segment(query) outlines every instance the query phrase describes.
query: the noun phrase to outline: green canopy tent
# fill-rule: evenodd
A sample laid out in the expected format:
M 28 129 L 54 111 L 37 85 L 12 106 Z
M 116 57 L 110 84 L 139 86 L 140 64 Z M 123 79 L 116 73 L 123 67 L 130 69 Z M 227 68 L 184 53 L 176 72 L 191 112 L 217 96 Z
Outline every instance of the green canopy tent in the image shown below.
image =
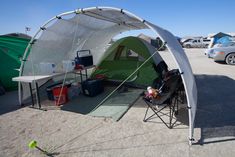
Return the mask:
M 2 84 L 6 90 L 12 90 L 17 89 L 18 85 L 17 83 L 12 81 L 12 78 L 18 76 L 20 71 L 16 70 L 20 68 L 21 61 L 20 60 L 23 55 L 26 48 L 30 40 L 31 39 L 7 35 L 3 35 L 1 36 L 0 37 L 0 64 L 1 62 L 0 71 L 1 71 L 0 76 L 0 80 L 2 83 Z
M 118 81 L 122 81 L 126 79 L 130 75 L 148 58 L 157 50 L 154 47 L 142 39 L 135 37 L 130 36 L 128 37 L 122 38 L 118 40 L 109 47 L 104 54 L 103 58 L 101 60 L 98 64 L 98 67 L 92 74 L 93 77 L 102 76 L 110 80 Z M 155 65 L 153 60 L 157 61 L 155 63 L 159 64 L 162 60 L 161 56 L 158 53 L 154 55 L 153 59 L 148 62 L 135 73 L 128 81 L 134 85 L 141 86 L 148 86 L 152 84 L 153 80 L 157 78 L 159 75 L 154 69 L 153 65 Z

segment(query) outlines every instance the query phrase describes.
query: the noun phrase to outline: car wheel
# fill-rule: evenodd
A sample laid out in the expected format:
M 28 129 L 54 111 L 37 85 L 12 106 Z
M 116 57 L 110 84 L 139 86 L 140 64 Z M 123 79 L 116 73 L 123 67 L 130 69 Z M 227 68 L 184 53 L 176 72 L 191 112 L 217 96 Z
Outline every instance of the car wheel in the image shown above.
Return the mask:
M 235 65 L 235 53 L 230 53 L 232 54 L 227 55 L 226 60 L 225 60 L 227 64 L 231 65 Z

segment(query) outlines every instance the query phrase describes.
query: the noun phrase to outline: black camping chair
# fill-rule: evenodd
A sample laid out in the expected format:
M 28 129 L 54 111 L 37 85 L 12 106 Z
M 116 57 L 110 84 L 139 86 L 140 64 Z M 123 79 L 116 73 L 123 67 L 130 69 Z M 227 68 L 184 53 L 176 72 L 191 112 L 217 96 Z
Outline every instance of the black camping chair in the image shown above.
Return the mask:
M 173 117 L 174 119 L 174 114 L 178 115 L 178 104 L 179 104 L 183 88 L 183 85 L 179 71 L 178 72 L 177 68 L 166 73 L 166 75 L 164 77 L 163 82 L 161 86 L 158 90 L 159 90 L 159 95 L 160 97 L 156 99 L 154 98 L 152 98 L 150 99 L 145 96 L 143 98 L 147 105 L 147 107 L 143 121 L 145 122 L 149 121 L 157 116 L 167 127 L 171 129 L 174 125 L 177 122 L 172 123 Z M 170 110 L 170 111 L 169 115 L 167 114 L 162 113 L 162 110 L 167 108 L 168 106 Z M 169 123 L 165 122 L 162 118 L 164 115 L 169 117 Z M 147 117 L 149 109 L 153 110 L 153 114 Z
M 161 86 L 162 85 L 165 74 L 168 72 L 168 68 L 167 64 L 163 61 L 159 62 L 159 63 L 157 66 L 154 62 L 152 65 L 154 69 L 159 75 L 153 82 L 152 87 L 156 89 L 159 89 Z

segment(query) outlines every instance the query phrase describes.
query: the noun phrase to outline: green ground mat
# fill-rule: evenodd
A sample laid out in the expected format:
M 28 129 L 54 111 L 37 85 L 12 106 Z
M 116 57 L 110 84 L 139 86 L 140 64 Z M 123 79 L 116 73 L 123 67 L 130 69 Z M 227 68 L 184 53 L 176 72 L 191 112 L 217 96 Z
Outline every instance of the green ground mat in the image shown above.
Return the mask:
M 109 99 L 104 103 L 96 109 L 90 113 L 88 114 L 97 117 L 109 117 L 117 121 L 126 113 L 131 106 L 139 97 L 143 90 L 137 89 L 130 89 L 126 92 L 120 93 L 116 93 Z
M 109 94 L 109 93 L 115 89 L 115 87 L 105 87 L 105 91 L 101 94 L 98 95 L 94 97 L 88 97 L 81 94 L 77 99 L 71 100 L 68 103 L 61 107 L 61 110 L 69 111 L 84 114 L 93 116 L 98 117 L 108 117 L 113 119 L 117 121 L 125 114 L 134 102 L 138 99 L 140 95 L 143 91 L 142 89 L 137 89 L 129 88 L 128 91 L 119 93 L 119 92 L 114 93 L 109 99 L 100 106 L 97 105 Z

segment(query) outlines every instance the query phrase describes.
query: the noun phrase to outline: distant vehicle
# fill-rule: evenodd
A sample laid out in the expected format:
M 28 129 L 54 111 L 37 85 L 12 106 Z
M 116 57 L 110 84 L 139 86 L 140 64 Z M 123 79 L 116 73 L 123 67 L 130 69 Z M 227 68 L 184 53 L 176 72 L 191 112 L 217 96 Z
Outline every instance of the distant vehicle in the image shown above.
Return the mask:
M 213 53 L 214 49 L 220 47 L 224 47 L 235 46 L 235 42 L 227 42 L 229 43 L 219 44 L 214 45 L 214 47 L 206 50 L 205 53 L 206 56 L 207 54 L 208 58 L 213 58 Z
M 192 39 L 183 43 L 183 47 L 188 48 L 207 48 L 210 43 L 210 39 Z
M 217 62 L 220 61 L 224 61 L 228 64 L 233 65 L 235 65 L 235 46 L 228 46 L 226 47 L 222 47 L 212 48 L 210 51 L 210 58 L 211 58 L 215 59 L 213 60 Z

